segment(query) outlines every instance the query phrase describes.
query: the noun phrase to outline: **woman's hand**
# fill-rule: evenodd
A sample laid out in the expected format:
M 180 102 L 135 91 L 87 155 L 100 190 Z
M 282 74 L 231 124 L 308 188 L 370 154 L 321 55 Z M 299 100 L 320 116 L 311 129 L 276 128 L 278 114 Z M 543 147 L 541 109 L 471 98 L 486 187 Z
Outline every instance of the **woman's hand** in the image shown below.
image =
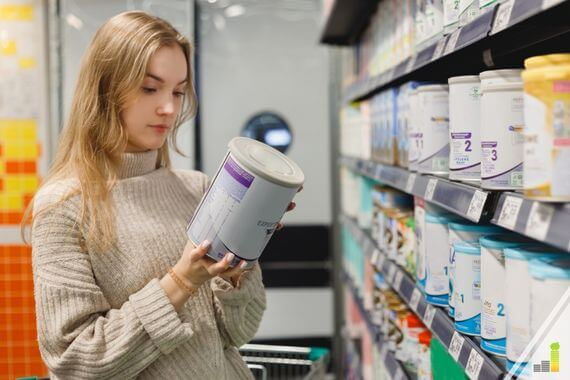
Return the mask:
M 247 261 L 243 260 L 238 264 L 234 267 L 227 270 L 218 275 L 225 280 L 230 283 L 235 287 L 238 287 L 240 278 L 246 270 L 244 269 L 247 265 Z
M 286 212 L 289 212 L 295 209 L 296 208 L 296 204 L 295 202 L 291 202 L 288 206 L 286 210 Z M 276 228 L 277 231 L 281 230 L 284 226 L 283 224 L 279 222 Z M 301 192 L 303 190 L 303 186 L 302 186 L 298 189 L 297 193 Z
M 181 258 L 173 269 L 179 275 L 183 277 L 192 288 L 197 289 L 205 282 L 212 278 L 217 276 L 226 271 L 230 268 L 230 264 L 235 256 L 231 253 L 226 254 L 221 261 L 217 262 L 213 259 L 206 256 L 211 243 L 205 241 L 196 247 L 191 241 L 188 241 Z

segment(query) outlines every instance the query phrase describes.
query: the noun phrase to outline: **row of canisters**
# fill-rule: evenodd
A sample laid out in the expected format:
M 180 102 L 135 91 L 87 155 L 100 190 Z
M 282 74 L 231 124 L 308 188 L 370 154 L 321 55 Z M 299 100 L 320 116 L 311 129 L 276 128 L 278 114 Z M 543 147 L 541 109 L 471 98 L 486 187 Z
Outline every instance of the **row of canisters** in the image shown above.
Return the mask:
M 521 355 L 548 316 L 570 286 L 570 258 L 567 253 L 541 244 L 516 234 L 508 233 L 496 226 L 475 224 L 460 220 L 425 203 L 416 203 L 415 219 L 417 246 L 416 280 L 428 303 L 447 308 L 449 315 L 455 320 L 455 329 L 463 334 L 481 337 L 481 348 L 489 353 L 507 358 L 508 370 L 517 362 L 527 362 Z

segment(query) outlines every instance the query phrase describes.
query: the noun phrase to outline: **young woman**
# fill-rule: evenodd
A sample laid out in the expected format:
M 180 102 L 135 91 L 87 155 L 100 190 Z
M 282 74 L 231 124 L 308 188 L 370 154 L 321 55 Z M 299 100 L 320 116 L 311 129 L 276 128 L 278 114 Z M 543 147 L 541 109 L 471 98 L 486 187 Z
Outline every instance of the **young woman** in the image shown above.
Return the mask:
M 252 339 L 259 325 L 267 302 L 258 264 L 246 273 L 238 266 L 233 269 L 228 266 L 234 256 L 230 253 L 219 263 L 206 257 L 208 241 L 196 246 L 187 240 L 185 229 L 208 185 L 207 177 L 200 172 L 171 170 L 167 140 L 175 141 L 176 131 L 181 123 L 193 115 L 196 106 L 190 62 L 191 46 L 168 22 L 141 12 L 126 12 L 113 17 L 98 30 L 83 60 L 68 122 L 62 133 L 56 157 L 45 183 L 36 196 L 33 205 L 32 246 L 39 347 L 52 379 L 130 379 L 244 379 L 253 377 L 236 348 Z

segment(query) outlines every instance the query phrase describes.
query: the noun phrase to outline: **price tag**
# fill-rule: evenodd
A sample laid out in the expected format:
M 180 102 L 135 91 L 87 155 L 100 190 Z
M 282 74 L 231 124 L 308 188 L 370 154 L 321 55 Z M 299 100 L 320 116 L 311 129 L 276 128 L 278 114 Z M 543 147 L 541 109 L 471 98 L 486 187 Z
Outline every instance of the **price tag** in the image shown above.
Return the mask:
M 507 196 L 503 204 L 498 220 L 499 225 L 508 229 L 513 230 L 515 227 L 518 216 L 523 200 L 522 198 L 511 196 Z
M 411 294 L 410 304 L 409 304 L 413 311 L 417 312 L 417 310 L 421 297 L 421 293 L 419 289 L 418 288 L 414 288 L 412 295 Z
M 431 329 L 434 317 L 436 313 L 436 308 L 431 305 L 427 305 L 426 311 L 425 311 L 423 320 L 425 324 L 428 329 Z
M 393 379 L 396 380 L 404 380 L 405 378 L 405 376 L 403 370 L 402 371 L 401 367 L 398 367 Z
M 434 198 L 433 197 L 437 184 L 437 179 L 433 178 L 429 179 L 425 192 L 424 200 L 430 201 Z
M 406 185 L 406 192 L 410 194 L 412 194 L 412 193 L 415 183 L 417 175 L 413 173 L 409 174 Z
M 466 373 L 471 380 L 478 380 L 484 360 L 482 356 L 474 349 L 472 349 L 468 359 L 467 365 L 465 369 Z
M 554 207 L 551 205 L 538 202 L 533 202 L 529 216 L 527 221 L 525 234 L 539 240 L 545 240 L 547 234 L 549 229 L 554 212 Z
M 384 254 L 380 254 L 378 259 L 377 264 L 378 269 L 383 270 L 384 262 L 385 264 L 386 256 Z
M 371 263 L 373 266 L 377 264 L 376 263 L 380 254 L 380 251 L 378 249 L 374 249 L 371 258 Z
M 414 67 L 417 57 L 417 55 L 413 55 L 408 63 L 408 64 L 406 68 L 406 74 L 412 71 Z
M 494 20 L 493 26 L 491 31 L 491 35 L 499 32 L 503 30 L 508 26 L 513 8 L 515 0 L 507 0 L 500 5 Z
M 389 267 L 388 271 L 387 278 L 388 283 L 393 284 L 394 282 L 394 278 L 396 271 L 396 266 L 393 264 L 392 263 Z
M 457 42 L 461 32 L 461 29 L 458 29 L 455 31 L 448 37 L 443 54 L 446 55 L 452 53 L 455 49 Z
M 439 40 L 436 46 L 434 53 L 433 53 L 431 61 L 434 61 L 440 58 L 443 54 L 447 39 L 447 37 L 444 37 Z
M 467 218 L 468 218 L 476 222 L 478 222 L 480 218 L 488 194 L 480 190 L 476 190 L 471 200 L 467 213 Z
M 403 272 L 400 270 L 398 270 L 395 275 L 394 279 L 393 284 L 394 289 L 399 290 L 400 290 L 402 281 L 403 279 Z M 394 266 L 393 266 L 394 268 L 396 267 Z
M 450 343 L 449 350 L 450 355 L 454 358 L 455 361 L 459 361 L 458 360 L 464 341 L 464 339 L 456 330 L 453 335 L 452 339 Z
M 562 2 L 564 0 L 543 0 L 542 9 L 544 10 L 554 6 Z

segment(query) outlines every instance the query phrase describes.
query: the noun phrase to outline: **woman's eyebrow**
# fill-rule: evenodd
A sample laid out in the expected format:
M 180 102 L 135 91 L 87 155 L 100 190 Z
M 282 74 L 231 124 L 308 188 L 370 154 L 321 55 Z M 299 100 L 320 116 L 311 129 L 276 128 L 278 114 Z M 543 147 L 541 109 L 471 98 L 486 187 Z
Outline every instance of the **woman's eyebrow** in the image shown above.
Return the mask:
M 166 82 L 164 80 L 158 76 L 151 73 L 148 73 L 145 75 L 162 83 Z M 188 79 L 187 78 L 177 83 L 180 84 L 184 83 L 188 81 Z

